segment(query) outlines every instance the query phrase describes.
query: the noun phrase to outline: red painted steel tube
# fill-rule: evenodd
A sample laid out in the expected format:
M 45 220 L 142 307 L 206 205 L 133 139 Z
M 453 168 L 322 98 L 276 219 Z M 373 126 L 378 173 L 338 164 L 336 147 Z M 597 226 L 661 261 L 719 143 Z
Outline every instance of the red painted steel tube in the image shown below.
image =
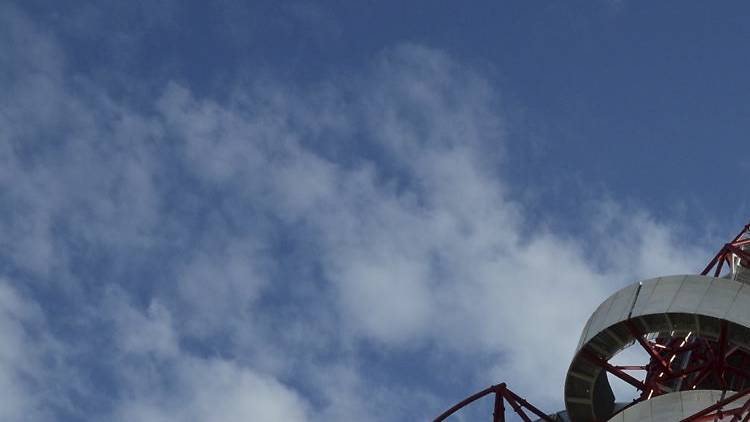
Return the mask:
M 647 370 L 646 366 L 640 365 L 627 365 L 623 366 L 617 365 L 614 367 L 620 370 Z
M 436 422 L 440 422 L 444 420 L 451 415 L 462 408 L 475 401 L 498 390 L 498 387 L 502 388 L 506 387 L 504 383 L 499 385 L 490 387 L 486 389 L 472 395 L 463 400 L 444 412 L 433 421 Z
M 714 277 L 719 277 L 724 264 L 727 259 L 726 253 L 724 253 L 720 259 L 716 268 L 714 275 Z
M 750 224 L 746 224 L 742 229 L 733 239 L 732 241 L 724 245 L 716 255 L 712 259 L 701 273 L 701 275 L 707 275 L 718 262 L 720 267 L 716 269 L 715 275 L 717 278 L 720 274 L 721 267 L 725 258 L 731 247 L 734 247 L 738 249 L 739 246 L 743 246 L 750 243 L 750 239 L 741 239 L 743 235 L 747 234 L 750 230 Z
M 493 414 L 493 422 L 505 422 L 505 414 L 504 399 L 502 395 L 498 392 L 495 393 L 495 398 Z
M 644 383 L 638 380 L 613 366 L 603 359 L 597 356 L 585 349 L 581 351 L 582 356 L 594 364 L 598 365 L 619 378 L 642 391 L 646 391 L 648 388 Z
M 524 407 L 530 411 L 543 420 L 551 422 L 555 421 L 546 414 L 510 390 L 506 389 L 505 392 L 506 398 L 510 396 Z
M 723 256 L 724 252 L 724 248 L 722 248 L 709 263 L 701 273 L 701 275 L 707 275 L 721 257 Z
M 749 410 L 750 410 L 750 399 L 748 399 L 743 406 L 739 412 L 732 418 L 730 422 L 736 422 L 740 421 L 740 417 Z
M 707 363 L 701 365 L 690 367 L 683 370 L 671 373 L 666 379 L 673 379 L 678 378 L 698 372 L 706 369 L 712 367 L 712 363 Z
M 509 403 L 513 409 L 524 421 L 525 422 L 532 422 L 530 418 L 526 415 L 521 406 L 518 402 L 511 397 L 508 397 L 506 394 L 505 398 Z
M 655 351 L 653 347 L 643 338 L 643 335 L 640 331 L 631 320 L 626 321 L 626 326 L 628 330 L 634 338 L 642 347 L 649 355 L 652 359 L 658 363 L 662 371 L 669 372 L 669 365 L 663 357 Z

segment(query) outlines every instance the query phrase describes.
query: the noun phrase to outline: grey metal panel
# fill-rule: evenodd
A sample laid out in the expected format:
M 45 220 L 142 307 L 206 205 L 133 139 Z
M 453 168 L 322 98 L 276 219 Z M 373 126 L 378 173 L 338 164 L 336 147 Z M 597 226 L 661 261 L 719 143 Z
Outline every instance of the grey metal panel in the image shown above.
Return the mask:
M 700 304 L 696 312 L 698 314 L 711 316 L 722 319 L 726 317 L 727 312 L 733 303 L 738 291 L 742 284 L 736 281 L 732 280 L 717 278 L 713 278 L 706 294 Z
M 643 307 L 639 309 L 637 314 L 634 311 L 633 315 L 642 315 L 660 313 L 666 311 L 672 304 L 685 279 L 685 276 L 673 276 L 671 277 L 663 277 L 658 280 L 652 294 Z
M 695 313 L 708 290 L 710 283 L 703 280 L 700 282 L 693 282 L 693 279 L 688 279 L 688 277 L 683 277 L 683 282 L 673 301 L 668 310 L 669 312 L 686 313 Z
M 651 399 L 651 420 L 666 422 L 667 421 L 672 421 L 676 422 L 684 419 L 682 403 L 682 394 L 667 394 Z
M 633 406 L 629 412 L 625 411 L 621 413 L 623 422 L 637 422 L 651 419 L 652 415 L 651 402 L 647 401 L 641 406 Z
M 641 402 L 622 411 L 608 421 L 613 422 L 677 422 L 692 415 L 705 408 L 712 405 L 721 399 L 722 392 L 714 390 L 692 390 L 666 394 Z M 744 404 L 744 400 L 739 400 L 724 407 L 725 411 L 740 407 Z M 727 395 L 732 394 L 728 391 Z
M 608 327 L 621 320 L 626 319 L 630 311 L 638 285 L 637 283 L 621 289 L 602 303 L 590 317 L 583 331 L 576 349 L 578 350 L 593 337 Z
M 641 288 L 636 301 L 633 307 L 632 311 L 633 315 L 641 315 L 643 309 L 648 303 L 655 289 L 657 283 L 660 278 L 654 278 L 641 282 Z M 635 283 L 634 285 L 636 288 L 639 283 Z
M 587 321 L 587 322 L 582 331 L 582 334 L 576 347 L 576 350 L 578 350 L 583 346 L 584 342 L 588 340 L 587 335 L 593 316 L 593 314 Z
M 641 287 L 634 304 L 633 298 L 638 288 L 638 282 L 622 289 L 604 301 L 590 317 L 584 329 L 576 350 L 580 350 L 585 344 L 602 331 L 620 322 L 628 319 L 628 314 L 632 311 L 632 318 L 653 314 L 661 314 L 673 312 L 682 313 L 692 313 L 726 319 L 750 327 L 750 286 L 742 291 L 742 297 L 735 304 L 735 299 L 741 286 L 748 286 L 736 281 L 696 275 L 680 275 L 652 279 L 641 282 Z
M 721 400 L 722 391 L 710 390 L 692 390 L 687 394 L 683 394 L 682 407 L 683 405 L 683 413 L 689 416 L 707 407 L 706 403 L 712 404 Z
M 588 330 L 587 337 L 590 338 L 607 328 L 606 324 L 607 316 L 614 301 L 614 296 L 610 296 L 595 312 L 591 319 L 591 323 Z
M 604 320 L 605 320 L 604 327 L 609 327 L 620 321 L 627 319 L 630 312 L 637 289 L 637 285 L 632 285 L 627 288 L 622 289 L 613 296 L 613 301 L 609 310 Z
M 746 326 L 750 327 L 750 307 L 746 305 L 750 302 L 750 285 L 743 284 L 738 293 L 732 305 L 727 314 L 726 319 L 739 323 Z

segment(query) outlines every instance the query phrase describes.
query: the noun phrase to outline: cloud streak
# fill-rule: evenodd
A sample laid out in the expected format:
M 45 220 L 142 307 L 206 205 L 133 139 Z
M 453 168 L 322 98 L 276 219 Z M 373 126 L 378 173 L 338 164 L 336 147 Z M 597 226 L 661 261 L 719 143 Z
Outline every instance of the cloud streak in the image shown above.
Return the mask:
M 282 80 L 238 83 L 229 99 L 200 97 L 188 87 L 171 82 L 143 109 L 107 94 L 106 88 L 72 75 L 65 67 L 65 51 L 24 17 L 14 12 L 4 16 L 3 61 L 12 64 L 2 78 L 3 88 L 17 94 L 1 101 L 0 161 L 2 260 L 6 280 L 0 287 L 2 342 L 11 346 L 0 360 L 0 383 L 12 386 L 2 403 L 5 421 L 36 415 L 39 420 L 295 420 L 412 420 L 429 418 L 468 389 L 506 380 L 546 406 L 560 406 L 564 373 L 583 324 L 596 305 L 619 286 L 645 276 L 689 271 L 705 251 L 689 248 L 675 252 L 671 246 L 681 229 L 609 200 L 581 210 L 581 218 L 591 219 L 592 232 L 576 239 L 525 219 L 525 204 L 510 199 L 503 175 L 505 137 L 496 88 L 479 73 L 435 49 L 407 43 L 382 52 L 354 76 L 335 77 L 304 89 Z M 55 354 L 58 362 L 50 377 L 69 376 L 70 383 L 55 389 L 40 389 L 17 382 L 19 370 L 31 381 L 49 371 L 43 357 Z M 41 336 L 60 349 L 31 353 L 34 336 Z M 7 50 L 21 38 L 39 48 Z M 462 377 L 460 382 L 437 375 L 444 372 Z M 373 377 L 375 361 L 383 371 Z M 407 361 L 405 371 L 393 362 Z

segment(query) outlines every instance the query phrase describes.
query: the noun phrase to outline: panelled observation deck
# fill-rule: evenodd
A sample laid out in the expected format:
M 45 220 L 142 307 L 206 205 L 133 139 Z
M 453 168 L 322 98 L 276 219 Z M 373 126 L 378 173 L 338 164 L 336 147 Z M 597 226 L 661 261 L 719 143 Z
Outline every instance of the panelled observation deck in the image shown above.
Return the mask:
M 750 380 L 744 375 L 750 368 L 750 284 L 730 279 L 691 275 L 681 275 L 655 278 L 631 285 L 617 292 L 600 305 L 589 320 L 584 329 L 566 379 L 565 392 L 566 408 L 571 419 L 575 421 L 609 420 L 615 408 L 615 399 L 606 376 L 601 375 L 615 369 L 608 361 L 621 350 L 638 342 L 644 342 L 650 349 L 652 360 L 649 365 L 662 374 L 651 380 L 638 381 L 635 386 L 646 394 L 646 399 L 660 394 L 687 389 L 725 388 L 735 391 L 750 386 Z M 686 355 L 705 348 L 707 343 L 715 355 L 733 350 L 726 363 L 721 365 L 719 377 L 710 372 L 716 363 Z M 672 352 L 663 353 L 671 342 Z M 628 376 L 622 369 L 619 375 Z

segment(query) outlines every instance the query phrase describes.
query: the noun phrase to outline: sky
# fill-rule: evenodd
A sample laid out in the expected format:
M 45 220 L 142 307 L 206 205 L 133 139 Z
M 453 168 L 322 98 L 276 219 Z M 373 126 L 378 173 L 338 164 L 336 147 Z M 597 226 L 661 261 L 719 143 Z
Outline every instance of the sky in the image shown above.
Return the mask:
M 715 251 L 748 221 L 746 135 L 750 126 L 747 2 L 545 1 L 408 2 L 70 1 L 0 1 L 0 339 L 0 421 L 428 421 L 465 396 L 500 381 L 548 412 L 562 409 L 565 373 L 585 320 L 607 296 L 631 282 L 662 275 L 699 272 Z M 491 403 L 479 402 L 454 420 L 490 417 Z

